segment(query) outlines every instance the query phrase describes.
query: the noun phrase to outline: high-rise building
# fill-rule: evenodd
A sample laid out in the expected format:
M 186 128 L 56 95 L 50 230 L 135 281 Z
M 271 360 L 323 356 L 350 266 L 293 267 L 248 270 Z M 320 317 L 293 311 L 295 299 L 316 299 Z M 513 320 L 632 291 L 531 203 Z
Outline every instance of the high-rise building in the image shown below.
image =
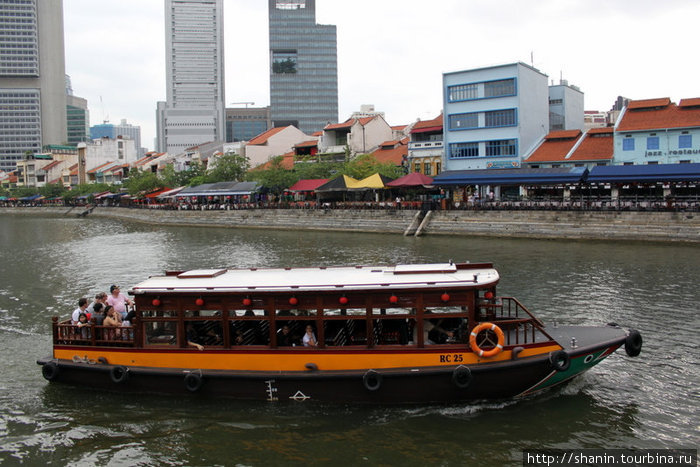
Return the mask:
M 257 136 L 265 132 L 271 128 L 270 111 L 269 107 L 260 108 L 247 107 L 243 108 L 226 108 L 226 142 L 233 142 L 248 141 Z
M 316 25 L 315 8 L 316 0 L 269 0 L 270 87 L 271 116 L 274 127 L 293 125 L 308 134 L 321 130 L 328 124 L 338 122 L 337 41 L 336 27 L 332 25 Z
M 87 100 L 83 98 L 74 95 L 71 83 L 70 76 L 66 75 L 67 126 L 67 143 L 70 145 L 76 145 L 81 142 L 85 142 L 89 140 L 90 136 L 89 117 L 89 113 Z
M 166 62 L 166 103 L 158 105 L 159 135 L 158 149 L 173 154 L 182 153 L 187 148 L 206 142 L 225 140 L 224 54 L 223 46 L 223 0 L 165 0 Z
M 125 137 L 134 141 L 136 152 L 138 157 L 142 157 L 146 149 L 141 147 L 141 127 L 136 125 L 129 124 L 126 119 L 122 119 L 120 124 L 112 124 L 107 122 L 90 127 L 90 138 L 94 140 L 101 138 L 105 138 L 116 139 L 121 137 Z
M 62 0 L 14 0 L 0 2 L 0 170 L 13 170 L 17 161 L 22 159 L 27 151 L 40 152 L 43 145 L 65 143 L 67 139 L 67 120 L 65 82 L 65 67 Z

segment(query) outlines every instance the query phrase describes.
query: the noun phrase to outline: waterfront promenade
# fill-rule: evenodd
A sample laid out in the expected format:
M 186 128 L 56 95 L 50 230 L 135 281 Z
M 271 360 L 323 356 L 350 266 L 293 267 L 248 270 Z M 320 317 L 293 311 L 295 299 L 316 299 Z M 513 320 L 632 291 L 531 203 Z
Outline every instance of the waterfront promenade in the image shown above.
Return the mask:
M 655 241 L 700 243 L 700 214 L 696 212 L 614 211 L 482 210 L 439 210 L 431 212 L 421 231 L 422 235 L 482 236 L 526 238 Z M 361 209 L 258 209 L 236 210 L 170 210 L 111 207 L 96 207 L 88 216 L 96 218 L 108 218 L 146 223 L 155 225 L 206 226 L 225 228 L 248 228 L 385 233 L 402 236 L 421 216 L 421 210 Z M 36 215 L 74 217 L 83 212 L 84 208 L 56 207 L 18 207 L 0 208 L 0 215 Z

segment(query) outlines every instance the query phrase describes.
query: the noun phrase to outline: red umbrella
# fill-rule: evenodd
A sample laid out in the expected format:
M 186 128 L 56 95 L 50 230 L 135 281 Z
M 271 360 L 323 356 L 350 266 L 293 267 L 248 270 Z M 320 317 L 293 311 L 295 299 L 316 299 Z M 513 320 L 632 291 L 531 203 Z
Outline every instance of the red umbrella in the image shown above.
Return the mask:
M 415 172 L 406 175 L 386 184 L 387 187 L 410 187 L 425 186 L 429 186 L 433 184 L 433 178 L 427 176 L 420 173 Z

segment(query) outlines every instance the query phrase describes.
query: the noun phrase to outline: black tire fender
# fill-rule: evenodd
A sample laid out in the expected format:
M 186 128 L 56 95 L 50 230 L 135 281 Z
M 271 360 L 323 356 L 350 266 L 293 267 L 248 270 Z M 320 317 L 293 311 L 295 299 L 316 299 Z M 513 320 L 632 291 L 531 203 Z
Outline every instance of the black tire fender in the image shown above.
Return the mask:
M 372 369 L 370 369 L 364 374 L 363 379 L 363 383 L 365 387 L 368 391 L 377 391 L 381 386 L 383 378 L 380 373 Z
M 455 368 L 452 374 L 452 381 L 458 388 L 463 389 L 467 388 L 471 383 L 473 376 L 471 371 L 467 366 L 460 365 L 456 368 Z
M 185 375 L 184 380 L 185 388 L 190 392 L 197 392 L 201 388 L 202 384 L 202 378 L 200 374 L 190 372 Z
M 60 372 L 60 369 L 57 363 L 53 361 L 50 361 L 42 366 L 42 375 L 46 380 L 51 381 L 56 380 Z
M 553 370 L 561 372 L 568 370 L 570 366 L 570 358 L 568 353 L 564 350 L 560 350 L 550 353 L 549 358 L 550 363 Z
M 640 332 L 631 328 L 625 340 L 625 350 L 628 356 L 633 357 L 637 357 L 640 353 L 642 348 L 643 340 Z
M 117 384 L 122 384 L 129 380 L 129 370 L 127 367 L 120 365 L 115 365 L 110 370 L 110 377 L 113 382 Z

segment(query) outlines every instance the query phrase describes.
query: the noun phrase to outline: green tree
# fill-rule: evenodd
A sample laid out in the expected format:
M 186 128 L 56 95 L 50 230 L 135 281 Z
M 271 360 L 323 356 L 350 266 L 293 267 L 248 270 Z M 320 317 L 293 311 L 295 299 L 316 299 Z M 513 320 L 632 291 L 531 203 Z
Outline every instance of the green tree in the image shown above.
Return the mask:
M 247 173 L 246 179 L 250 181 L 256 181 L 273 193 L 280 194 L 287 188 L 295 183 L 300 179 L 297 174 L 282 167 L 283 157 L 279 156 L 271 160 L 270 168 L 263 170 L 255 170 Z
M 363 154 L 344 164 L 342 169 L 342 173 L 357 179 L 365 178 L 375 173 L 378 173 L 387 177 L 394 179 L 404 175 L 401 167 L 398 167 L 391 163 L 380 163 L 370 154 Z
M 123 183 L 130 195 L 134 196 L 161 188 L 163 184 L 162 180 L 154 173 L 150 171 L 133 169 L 129 174 L 129 177 Z
M 213 169 L 209 170 L 206 177 L 209 183 L 229 181 L 239 181 L 243 179 L 250 166 L 247 158 L 230 151 L 224 155 L 217 158 Z
M 43 195 L 43 196 L 47 198 L 51 198 L 59 196 L 63 196 L 67 191 L 61 183 L 57 183 L 53 184 L 52 183 L 48 183 L 39 189 L 39 193 Z

